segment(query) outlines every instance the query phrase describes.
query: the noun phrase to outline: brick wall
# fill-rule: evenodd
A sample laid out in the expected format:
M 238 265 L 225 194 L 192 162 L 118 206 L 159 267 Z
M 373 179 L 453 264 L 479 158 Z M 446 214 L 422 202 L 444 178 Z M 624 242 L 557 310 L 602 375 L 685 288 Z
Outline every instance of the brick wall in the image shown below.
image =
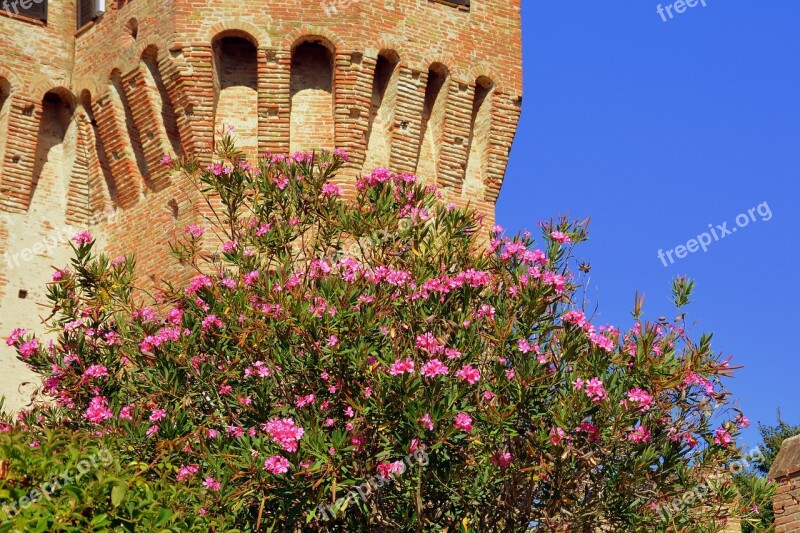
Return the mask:
M 779 484 L 773 503 L 773 507 L 775 515 L 775 533 L 792 533 L 800 531 L 800 435 L 784 441 L 780 451 L 774 462 L 770 471 L 770 478 L 775 480 Z
M 211 157 L 216 127 L 233 125 L 240 145 L 251 157 L 257 150 L 283 154 L 295 149 L 342 147 L 352 155 L 339 180 L 350 187 L 359 173 L 381 164 L 397 171 L 418 172 L 425 181 L 443 186 L 448 200 L 475 206 L 490 225 L 519 115 L 522 90 L 520 0 L 473 0 L 469 10 L 427 0 L 150 0 L 106 0 L 106 13 L 76 30 L 76 0 L 49 0 L 46 24 L 0 13 L 0 156 L 0 256 L 20 258 L 21 263 L 0 273 L 0 334 L 17 325 L 39 330 L 40 293 L 52 265 L 65 262 L 66 244 L 33 252 L 36 243 L 59 238 L 66 232 L 89 227 L 110 254 L 134 252 L 144 285 L 167 279 L 179 282 L 184 273 L 167 259 L 165 243 L 188 224 L 201 218 L 204 206 L 194 187 L 159 164 L 163 154 Z M 5 366 L 14 356 L 0 342 L 0 360 Z

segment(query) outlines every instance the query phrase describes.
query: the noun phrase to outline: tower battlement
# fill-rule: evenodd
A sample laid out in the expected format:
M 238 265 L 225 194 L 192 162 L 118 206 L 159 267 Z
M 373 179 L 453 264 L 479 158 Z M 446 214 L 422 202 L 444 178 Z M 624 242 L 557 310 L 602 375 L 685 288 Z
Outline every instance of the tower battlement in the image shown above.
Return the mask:
M 283 153 L 321 148 L 344 148 L 351 156 L 340 178 L 347 181 L 377 166 L 418 174 L 423 181 L 441 186 L 448 200 L 476 207 L 491 224 L 522 102 L 520 0 L 271 0 L 228 2 L 173 0 L 8 0 L 0 5 L 0 221 L 0 333 L 16 325 L 37 327 L 42 288 L 52 266 L 66 263 L 65 234 L 89 226 L 109 253 L 135 252 L 141 274 L 155 281 L 168 275 L 162 243 L 199 217 L 197 192 L 160 162 L 164 155 L 210 157 L 219 128 L 232 125 L 239 145 L 250 157 L 262 152 Z M 0 352 L 3 366 L 14 356 Z

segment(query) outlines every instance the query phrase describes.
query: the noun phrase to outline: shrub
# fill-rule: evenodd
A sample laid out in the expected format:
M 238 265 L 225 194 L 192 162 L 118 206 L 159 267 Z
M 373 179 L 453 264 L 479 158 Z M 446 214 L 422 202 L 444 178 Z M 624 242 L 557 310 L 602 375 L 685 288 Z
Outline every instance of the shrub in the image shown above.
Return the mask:
M 64 531 L 207 531 L 222 524 L 218 521 L 198 515 L 200 494 L 192 495 L 191 490 L 166 479 L 154 479 L 149 464 L 134 462 L 122 464 L 124 444 L 108 438 L 99 438 L 86 432 L 59 429 L 40 431 L 35 440 L 30 432 L 13 431 L 0 435 L 0 532 L 23 531 L 27 532 Z
M 172 479 L 197 499 L 184 504 L 244 530 L 518 531 L 526 528 L 570 531 L 683 528 L 714 531 L 723 522 L 735 492 L 727 479 L 704 491 L 737 453 L 734 440 L 744 419 L 725 405 L 729 395 L 721 382 L 732 370 L 712 351 L 709 334 L 692 341 L 682 312 L 694 286 L 688 279 L 676 279 L 672 292 L 681 316 L 673 323 L 644 321 L 638 299 L 631 329 L 595 325 L 576 304 L 580 299 L 581 273 L 571 273 L 573 247 L 588 237 L 585 224 L 559 219 L 540 224 L 540 235 L 505 236 L 497 227 L 485 238 L 476 213 L 443 203 L 435 187 L 420 185 L 413 176 L 378 169 L 357 181 L 354 197 L 345 201 L 333 179 L 346 157 L 341 152 L 268 156 L 253 165 L 243 161 L 226 138 L 214 164 L 203 168 L 194 161 L 175 164 L 208 194 L 208 221 L 191 227 L 170 247 L 178 262 L 194 272 L 187 284 L 163 287 L 153 298 L 135 288 L 134 257 L 111 258 L 95 252 L 91 234 L 77 234 L 72 265 L 57 270 L 49 287 L 54 342 L 17 330 L 8 339 L 29 366 L 42 375 L 51 404 L 22 413 L 20 427 L 34 436 L 55 427 L 95 432 L 116 440 L 118 461 L 150 465 L 142 479 Z M 688 505 L 683 495 L 700 494 Z

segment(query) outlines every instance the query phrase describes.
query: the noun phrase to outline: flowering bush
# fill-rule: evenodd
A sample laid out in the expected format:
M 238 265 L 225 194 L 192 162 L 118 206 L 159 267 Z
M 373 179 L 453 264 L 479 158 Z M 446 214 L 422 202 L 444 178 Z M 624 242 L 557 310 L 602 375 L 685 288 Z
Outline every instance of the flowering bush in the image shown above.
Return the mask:
M 715 530 L 729 513 L 733 490 L 726 483 L 680 514 L 658 511 L 719 472 L 738 453 L 733 441 L 746 419 L 725 406 L 728 395 L 721 381 L 732 369 L 711 351 L 710 336 L 691 341 L 682 318 L 673 323 L 643 321 L 639 299 L 630 330 L 596 324 L 577 306 L 582 274 L 571 272 L 573 246 L 587 238 L 585 225 L 560 219 L 540 224 L 541 235 L 504 236 L 498 227 L 485 239 L 475 213 L 442 202 L 435 187 L 420 185 L 413 176 L 378 169 L 358 180 L 354 198 L 346 200 L 332 179 L 346 156 L 340 152 L 267 157 L 252 165 L 241 160 L 227 139 L 215 163 L 205 168 L 193 162 L 175 163 L 208 193 L 209 221 L 188 227 L 170 250 L 191 273 L 184 285 L 163 287 L 153 298 L 135 288 L 134 259 L 96 255 L 91 235 L 76 235 L 72 265 L 57 270 L 49 289 L 56 340 L 47 342 L 18 329 L 7 339 L 27 364 L 43 376 L 49 403 L 22 413 L 17 427 L 34 435 L 55 427 L 86 430 L 118 440 L 120 458 L 150 465 L 150 476 L 167 476 L 191 495 L 179 505 L 244 530 L 520 531 L 528 528 L 563 531 L 687 528 Z M 679 278 L 672 287 L 678 308 L 688 303 L 692 283 Z

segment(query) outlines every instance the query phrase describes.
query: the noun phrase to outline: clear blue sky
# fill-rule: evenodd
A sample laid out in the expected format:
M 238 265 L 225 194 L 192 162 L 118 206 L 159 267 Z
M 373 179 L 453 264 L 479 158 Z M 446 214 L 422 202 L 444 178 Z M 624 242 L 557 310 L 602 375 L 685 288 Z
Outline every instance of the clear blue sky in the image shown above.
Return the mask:
M 671 278 L 685 273 L 698 282 L 689 317 L 698 321 L 694 333 L 714 332 L 714 349 L 735 357 L 733 363 L 745 366 L 729 385 L 753 425 L 739 444 L 758 445 L 755 421 L 774 422 L 778 406 L 787 422 L 800 423 L 800 314 L 796 306 L 800 298 L 798 219 L 800 206 L 800 3 L 796 0 L 709 0 L 663 22 L 654 0 L 523 0 L 524 92 L 522 116 L 497 209 L 497 221 L 509 230 L 535 229 L 536 221 L 567 213 L 574 219 L 592 216 L 590 241 L 578 249 L 578 255 L 591 262 L 590 293 L 599 304 L 598 322 L 630 327 L 634 291 L 646 292 L 645 311 L 648 317 L 673 316 L 668 298 Z M 755 211 L 755 221 L 696 252 L 665 266 L 658 255 L 708 230 L 708 224 L 736 227 L 736 216 L 766 201 L 773 218 L 767 221 Z

